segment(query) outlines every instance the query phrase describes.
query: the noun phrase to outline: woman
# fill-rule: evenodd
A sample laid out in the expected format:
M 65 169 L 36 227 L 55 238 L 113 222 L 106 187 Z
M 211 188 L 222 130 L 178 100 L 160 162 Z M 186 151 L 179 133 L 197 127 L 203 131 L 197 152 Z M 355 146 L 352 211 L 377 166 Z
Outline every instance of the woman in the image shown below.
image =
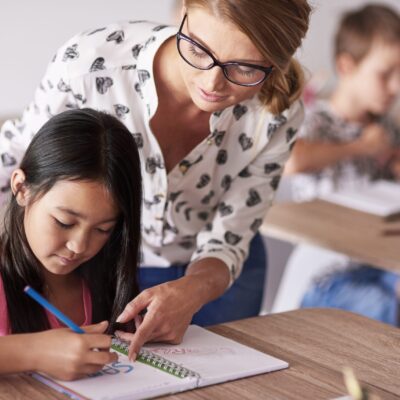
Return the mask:
M 121 323 L 134 318 L 138 326 L 135 335 L 121 335 L 132 341 L 131 357 L 146 340 L 179 342 L 191 321 L 205 325 L 259 314 L 265 269 L 260 236 L 255 236 L 251 256 L 261 254 L 261 261 L 249 258 L 240 275 L 249 247 L 271 202 L 303 114 L 302 105 L 297 101 L 304 83 L 301 69 L 292 58 L 307 30 L 310 8 L 306 0 L 236 0 L 186 0 L 182 12 L 182 22 L 177 35 L 175 28 L 144 22 L 129 22 L 87 31 L 73 38 L 57 52 L 35 97 L 21 122 L 7 123 L 3 126 L 0 143 L 4 182 L 30 138 L 49 116 L 67 108 L 93 107 L 115 113 L 133 133 L 141 153 L 144 188 L 142 240 L 143 254 L 139 277 L 142 293 L 131 302 L 120 317 Z M 147 311 L 142 324 L 139 312 Z

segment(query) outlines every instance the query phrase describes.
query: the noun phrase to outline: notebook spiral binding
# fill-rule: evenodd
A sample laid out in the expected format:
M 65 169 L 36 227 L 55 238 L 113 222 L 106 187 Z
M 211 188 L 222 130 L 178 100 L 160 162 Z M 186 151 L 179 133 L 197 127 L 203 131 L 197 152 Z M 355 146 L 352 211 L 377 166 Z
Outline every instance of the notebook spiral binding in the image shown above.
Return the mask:
M 196 372 L 182 366 L 150 351 L 145 349 L 141 349 L 138 355 L 136 360 L 156 368 L 180 378 L 192 377 L 199 381 L 200 375 Z M 129 347 L 129 342 L 119 338 L 113 336 L 111 348 L 127 356 Z

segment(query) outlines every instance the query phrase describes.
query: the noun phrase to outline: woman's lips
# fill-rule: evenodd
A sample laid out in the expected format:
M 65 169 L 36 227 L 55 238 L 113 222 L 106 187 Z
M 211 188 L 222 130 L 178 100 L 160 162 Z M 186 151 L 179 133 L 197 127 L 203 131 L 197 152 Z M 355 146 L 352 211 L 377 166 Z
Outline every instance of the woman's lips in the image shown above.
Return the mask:
M 222 101 L 226 99 L 226 96 L 220 96 L 213 93 L 208 92 L 200 88 L 199 87 L 199 92 L 201 97 L 206 101 L 211 102 L 218 102 Z

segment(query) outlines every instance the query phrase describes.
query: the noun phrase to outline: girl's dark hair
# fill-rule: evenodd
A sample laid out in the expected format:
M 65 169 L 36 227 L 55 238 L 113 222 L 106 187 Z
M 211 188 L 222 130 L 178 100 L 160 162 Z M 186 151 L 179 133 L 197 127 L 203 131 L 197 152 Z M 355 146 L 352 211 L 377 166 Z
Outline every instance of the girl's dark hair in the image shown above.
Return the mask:
M 108 241 L 95 257 L 79 266 L 77 271 L 85 280 L 91 291 L 93 323 L 108 320 L 113 323 L 129 301 L 138 293 L 136 276 L 139 259 L 142 189 L 139 154 L 133 137 L 124 125 L 113 116 L 90 109 L 65 111 L 50 119 L 39 131 L 33 139 L 25 154 L 20 166 L 26 177 L 24 184 L 30 191 L 34 202 L 45 194 L 60 180 L 87 180 L 101 182 L 111 194 L 119 209 L 120 215 L 117 223 Z M 26 284 L 43 293 L 45 289 L 45 282 L 40 263 L 33 254 L 28 243 L 23 226 L 24 208 L 18 205 L 14 195 L 9 203 L 4 222 L 4 231 L 1 237 L 1 257 L 0 270 L 6 296 L 11 332 L 16 333 L 41 331 L 50 328 L 44 309 L 22 292 Z

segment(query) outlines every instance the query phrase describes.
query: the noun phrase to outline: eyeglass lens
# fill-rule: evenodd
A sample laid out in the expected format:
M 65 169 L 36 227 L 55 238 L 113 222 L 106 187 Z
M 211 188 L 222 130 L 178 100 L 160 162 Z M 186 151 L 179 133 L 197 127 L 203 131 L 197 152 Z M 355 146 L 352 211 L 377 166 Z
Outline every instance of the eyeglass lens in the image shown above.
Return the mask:
M 178 37 L 178 48 L 180 53 L 184 60 L 194 67 L 199 69 L 206 70 L 212 68 L 215 64 L 213 58 L 193 41 L 189 41 L 184 36 Z M 265 79 L 266 73 L 265 71 L 239 64 L 229 64 L 223 66 L 224 73 L 227 78 L 234 83 L 246 85 L 253 85 L 258 83 Z

